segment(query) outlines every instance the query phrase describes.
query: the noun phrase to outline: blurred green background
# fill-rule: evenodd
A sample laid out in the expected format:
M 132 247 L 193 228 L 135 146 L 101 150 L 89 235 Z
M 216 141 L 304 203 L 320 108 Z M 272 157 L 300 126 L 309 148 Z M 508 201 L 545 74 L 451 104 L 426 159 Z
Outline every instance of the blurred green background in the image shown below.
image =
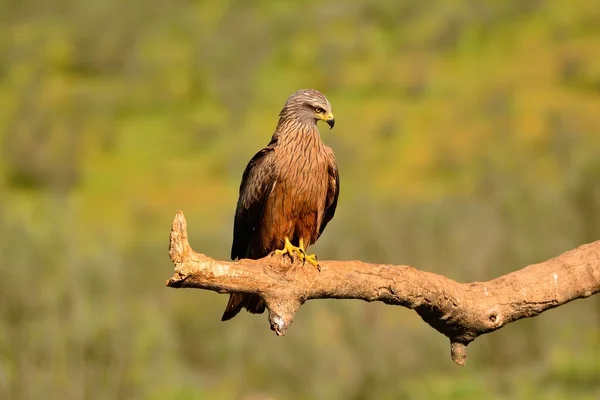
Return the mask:
M 312 301 L 304 304 L 285 338 L 277 337 L 269 330 L 265 315 L 253 316 L 245 312 L 227 324 L 219 321 L 228 297 L 199 290 L 171 290 L 163 285 L 173 272 L 167 249 L 171 221 L 178 208 L 186 213 L 193 248 L 216 258 L 228 259 L 239 180 L 247 160 L 270 139 L 283 101 L 297 88 L 314 87 L 324 92 L 333 104 L 337 125 L 332 131 L 322 128 L 324 141 L 336 151 L 341 177 L 339 210 L 314 249 L 321 259 L 350 259 L 410 265 L 463 281 L 486 280 L 600 238 L 600 5 L 592 0 L 448 1 L 232 1 L 0 0 L 0 398 L 5 399 L 418 399 L 600 399 L 600 295 L 575 302 L 485 336 L 471 344 L 467 367 L 459 368 L 449 358 L 449 342 L 406 309 L 356 301 Z

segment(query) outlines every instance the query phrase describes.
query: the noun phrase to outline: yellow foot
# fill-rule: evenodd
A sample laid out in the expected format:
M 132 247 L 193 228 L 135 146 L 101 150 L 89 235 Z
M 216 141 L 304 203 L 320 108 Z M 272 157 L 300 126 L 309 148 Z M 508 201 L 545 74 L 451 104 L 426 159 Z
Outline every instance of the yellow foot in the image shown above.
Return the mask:
M 308 262 L 312 265 L 317 268 L 318 271 L 322 271 L 317 261 L 317 258 L 315 254 L 308 255 L 305 250 L 304 243 L 303 239 L 300 239 L 299 247 L 293 246 L 286 236 L 283 249 L 279 250 L 275 250 L 275 254 L 282 255 L 287 254 L 294 263 L 295 257 L 295 252 L 299 260 L 303 262 Z
M 292 245 L 288 238 L 286 236 L 284 244 L 284 248 L 280 250 L 275 250 L 275 254 L 283 255 L 288 254 L 293 263 L 294 261 L 294 253 L 297 253 L 299 259 L 304 260 L 304 251 L 298 247 Z
M 305 250 L 304 243 L 303 239 L 301 237 L 299 245 L 299 249 L 302 255 L 301 258 L 303 262 L 307 261 L 315 267 L 316 267 L 320 273 L 321 269 L 317 261 L 317 258 L 315 254 L 308 255 Z

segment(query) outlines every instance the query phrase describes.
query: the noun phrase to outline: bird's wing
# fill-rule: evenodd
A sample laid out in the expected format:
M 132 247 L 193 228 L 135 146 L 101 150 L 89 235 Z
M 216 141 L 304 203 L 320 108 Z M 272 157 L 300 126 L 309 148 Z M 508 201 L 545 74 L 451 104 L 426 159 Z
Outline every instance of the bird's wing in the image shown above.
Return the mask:
M 239 192 L 239 196 L 234 221 L 233 241 L 231 251 L 231 259 L 246 258 L 252 239 L 254 232 L 258 229 L 266 201 L 272 189 L 276 179 L 276 175 L 271 156 L 276 146 L 276 140 L 272 140 L 270 144 L 258 152 L 254 156 L 249 162 L 243 174 Z
M 336 160 L 333 152 L 330 148 L 326 147 L 326 154 L 328 162 L 328 177 L 329 181 L 325 206 L 322 222 L 319 231 L 320 236 L 328 223 L 333 217 L 335 213 L 337 205 L 340 188 L 340 180 Z

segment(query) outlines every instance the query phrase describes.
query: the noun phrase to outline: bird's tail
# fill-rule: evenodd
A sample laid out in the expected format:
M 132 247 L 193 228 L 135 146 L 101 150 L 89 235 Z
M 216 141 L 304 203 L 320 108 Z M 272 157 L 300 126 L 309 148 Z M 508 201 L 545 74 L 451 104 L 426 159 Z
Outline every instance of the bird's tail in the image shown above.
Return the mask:
M 265 310 L 265 304 L 261 297 L 253 294 L 232 293 L 230 296 L 228 303 L 221 319 L 221 321 L 226 321 L 231 319 L 237 315 L 242 308 L 246 308 L 250 313 L 257 314 L 263 313 Z

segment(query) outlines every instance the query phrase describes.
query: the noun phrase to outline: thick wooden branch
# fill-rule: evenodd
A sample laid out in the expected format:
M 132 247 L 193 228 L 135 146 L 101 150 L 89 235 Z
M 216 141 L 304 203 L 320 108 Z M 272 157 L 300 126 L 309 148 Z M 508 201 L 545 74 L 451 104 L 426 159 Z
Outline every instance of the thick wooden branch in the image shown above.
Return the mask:
M 452 359 L 461 366 L 466 362 L 466 346 L 479 336 L 496 330 L 516 320 L 533 316 L 576 299 L 590 296 L 600 291 L 600 241 L 584 245 L 544 262 L 528 266 L 522 269 L 486 282 L 460 283 L 437 274 L 421 271 L 409 266 L 370 264 L 359 261 L 320 261 L 321 273 L 309 264 L 293 263 L 286 257 L 271 255 L 259 260 L 219 261 L 193 251 L 188 242 L 186 221 L 181 211 L 175 215 L 170 236 L 170 256 L 175 265 L 173 277 L 167 281 L 167 286 L 177 288 L 190 287 L 215 291 L 221 293 L 238 292 L 258 294 L 266 301 L 271 327 L 279 336 L 285 334 L 299 308 L 306 300 L 328 298 L 378 301 L 415 310 L 425 322 L 450 339 Z

